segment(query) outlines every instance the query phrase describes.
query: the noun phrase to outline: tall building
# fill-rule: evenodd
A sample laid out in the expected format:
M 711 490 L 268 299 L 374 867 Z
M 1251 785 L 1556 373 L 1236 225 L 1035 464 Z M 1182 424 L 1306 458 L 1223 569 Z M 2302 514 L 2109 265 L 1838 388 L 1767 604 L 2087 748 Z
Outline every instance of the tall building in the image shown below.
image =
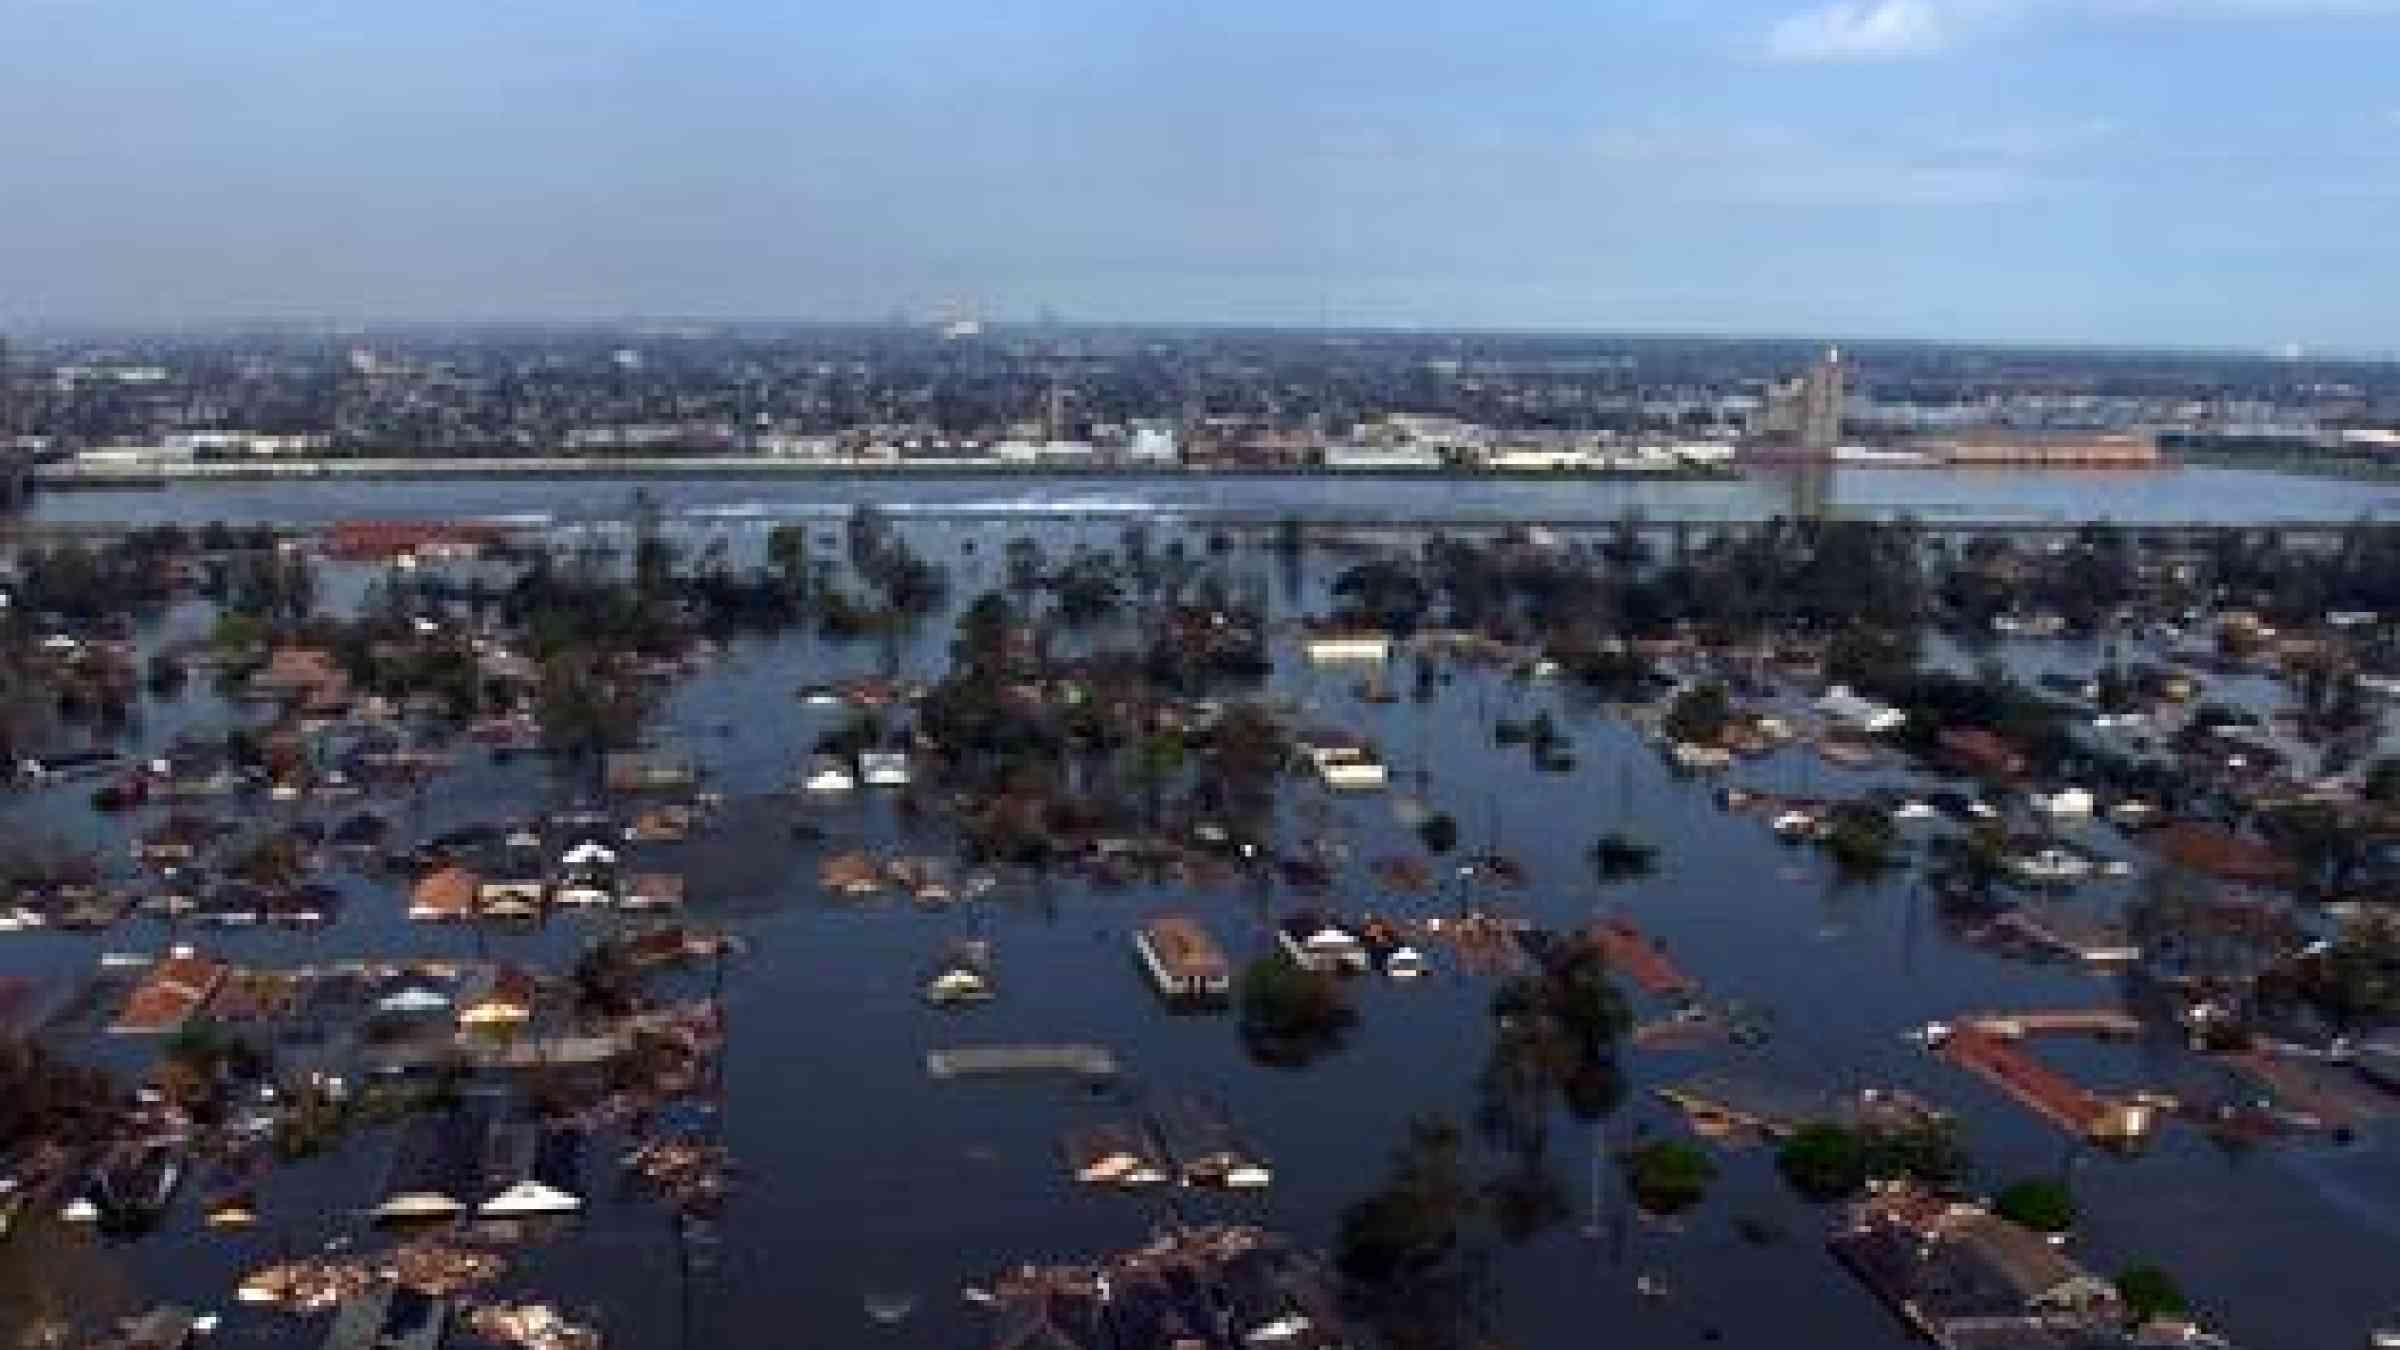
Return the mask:
M 1846 398 L 1846 372 L 1838 349 L 1829 348 L 1824 356 L 1800 376 L 1771 384 L 1751 424 L 1752 433 L 1766 440 L 1768 449 L 1783 455 L 1797 450 L 1811 456 L 1829 456 L 1841 440 L 1843 406 Z
M 1798 431 L 1801 448 L 1813 452 L 1830 452 L 1839 444 L 1842 430 L 1842 416 L 1846 393 L 1845 371 L 1838 348 L 1828 348 L 1824 357 L 1810 368 L 1801 386 Z

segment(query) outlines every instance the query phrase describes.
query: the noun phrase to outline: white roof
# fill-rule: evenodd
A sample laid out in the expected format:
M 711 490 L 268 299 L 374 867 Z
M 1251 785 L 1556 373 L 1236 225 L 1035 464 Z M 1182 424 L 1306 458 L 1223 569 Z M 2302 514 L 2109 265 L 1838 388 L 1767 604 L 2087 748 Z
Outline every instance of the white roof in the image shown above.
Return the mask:
M 482 1204 L 478 1210 L 486 1216 L 565 1213 L 580 1209 L 582 1201 L 575 1195 L 534 1180 L 529 1179 L 517 1182 Z

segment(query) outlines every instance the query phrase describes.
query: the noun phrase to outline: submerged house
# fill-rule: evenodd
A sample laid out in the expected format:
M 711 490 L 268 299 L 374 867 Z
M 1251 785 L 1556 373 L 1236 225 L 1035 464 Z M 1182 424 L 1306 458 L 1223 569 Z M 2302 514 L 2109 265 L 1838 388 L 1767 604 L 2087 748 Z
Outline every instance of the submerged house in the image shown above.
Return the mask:
M 1906 714 L 1893 706 L 1857 694 L 1847 685 L 1835 684 L 1816 703 L 1817 710 L 1832 722 L 1862 732 L 1873 734 L 1896 730 L 1907 722 Z
M 1277 928 L 1277 943 L 1293 963 L 1303 969 L 1323 973 L 1358 973 L 1367 970 L 1370 964 L 1367 950 L 1359 937 L 1334 923 L 1327 915 L 1315 910 L 1301 910 L 1293 913 Z
M 1385 663 L 1389 658 L 1393 641 L 1387 634 L 1370 632 L 1344 633 L 1327 632 L 1312 636 L 1306 640 L 1304 649 L 1307 660 L 1313 664 Z
M 481 967 L 469 976 L 456 1001 L 457 1019 L 462 1028 L 489 1028 L 518 1026 L 530 1021 L 537 1005 L 538 983 L 533 975 L 519 967 L 500 965 Z
M 568 1214 L 580 1210 L 580 1140 L 570 1131 L 511 1116 L 500 1100 L 486 1096 L 470 1096 L 452 1111 L 413 1117 L 401 1132 L 384 1185 L 370 1214 L 378 1220 L 407 1221 L 454 1219 L 473 1215 L 485 1218 L 525 1218 Z
M 839 758 L 828 754 L 820 754 L 812 757 L 802 783 L 803 791 L 814 794 L 829 795 L 844 793 L 854 790 L 857 784 L 855 775 Z
M 2047 904 L 2025 904 L 2006 911 L 1996 921 L 1997 926 L 2008 930 L 2025 940 L 2093 966 L 2113 966 L 2129 964 L 2141 960 L 2142 949 L 2123 928 L 2063 906 Z
M 581 1209 L 583 1202 L 577 1190 L 581 1142 L 571 1131 L 545 1127 L 532 1121 L 510 1121 L 493 1124 L 485 1139 L 482 1197 L 476 1212 L 484 1218 L 517 1218 L 567 1214 Z
M 231 974 L 230 966 L 198 956 L 189 947 L 179 947 L 166 959 L 153 964 L 130 994 L 109 1031 L 118 1034 L 166 1034 L 179 1030 L 210 1001 Z
M 2077 1263 L 2040 1234 L 1996 1216 L 1980 1205 L 1943 1199 L 1909 1187 L 1895 1187 L 1856 1203 L 1829 1242 L 1838 1258 L 1915 1329 L 1941 1347 L 2066 1346 L 2099 1343 L 2076 1338 L 2082 1331 L 2106 1336 L 2122 1325 L 2123 1306 L 2113 1285 Z
M 1683 1112 L 1697 1134 L 1709 1138 L 1748 1134 L 1780 1140 L 1812 1122 L 1837 1117 L 1833 1095 L 1818 1087 L 1754 1071 L 1707 1071 L 1657 1089 L 1657 1095 Z
M 440 1350 L 448 1327 L 448 1303 L 404 1286 L 379 1284 L 340 1303 L 322 1350 Z
M 1144 926 L 1134 937 L 1135 949 L 1160 995 L 1171 1001 L 1213 1001 L 1227 997 L 1231 988 L 1231 966 L 1221 947 L 1196 921 L 1184 915 L 1165 915 Z
M 960 939 L 947 944 L 937 959 L 924 987 L 924 998 L 938 1006 L 952 1006 L 989 1001 L 994 995 L 991 948 L 988 941 L 977 939 Z
M 379 1197 L 369 1212 L 376 1220 L 413 1221 L 456 1218 L 466 1213 L 482 1198 L 483 1152 L 492 1113 L 488 1099 L 471 1098 L 450 1112 L 414 1116 L 402 1129 Z
M 604 782 L 609 792 L 616 793 L 673 792 L 691 789 L 698 780 L 697 766 L 688 755 L 663 751 L 625 751 L 608 754 L 604 763 Z
M 548 884 L 540 874 L 524 875 L 513 874 L 505 877 L 484 877 L 479 880 L 476 903 L 479 912 L 490 918 L 532 920 L 540 917 L 548 895 Z
M 1068 1131 L 1062 1141 L 1062 1151 L 1071 1174 L 1082 1184 L 1126 1187 L 1158 1185 L 1168 1179 L 1167 1167 L 1154 1142 L 1139 1129 L 1117 1123 L 1087 1125 Z
M 483 883 L 479 875 L 461 867 L 444 867 L 418 880 L 411 889 L 408 918 L 421 922 L 452 922 L 473 917 Z
M 1179 1097 L 1160 1104 L 1149 1116 L 1150 1127 L 1173 1165 L 1177 1179 L 1185 1186 L 1254 1189 L 1269 1186 L 1273 1170 L 1219 1109 L 1197 1098 Z
M 655 910 L 679 908 L 685 901 L 685 879 L 681 874 L 664 872 L 638 872 L 627 875 L 619 903 L 620 907 L 629 910 Z
M 866 750 L 858 755 L 860 781 L 871 787 L 905 787 L 911 782 L 911 768 L 908 755 L 901 751 L 884 751 Z

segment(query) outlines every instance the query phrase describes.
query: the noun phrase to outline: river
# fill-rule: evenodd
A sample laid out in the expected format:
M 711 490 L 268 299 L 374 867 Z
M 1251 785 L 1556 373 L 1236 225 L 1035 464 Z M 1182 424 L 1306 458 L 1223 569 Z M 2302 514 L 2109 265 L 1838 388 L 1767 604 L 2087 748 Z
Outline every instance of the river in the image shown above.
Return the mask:
M 1856 515 L 2056 523 L 2105 516 L 2123 523 L 2333 521 L 2400 515 L 2400 485 L 2331 480 L 2225 468 L 2175 468 L 2150 471 L 2042 471 L 1792 467 L 1711 480 L 1379 478 L 1272 475 L 943 477 L 864 474 L 774 478 L 489 479 L 183 483 L 160 489 L 57 491 L 38 494 L 28 513 L 33 520 L 317 523 L 350 517 L 464 517 L 563 521 L 622 515 L 636 491 L 649 492 L 671 512 L 727 521 L 805 517 L 841 512 L 857 502 L 934 515 L 1297 515 L 1311 519 L 1452 518 L 1467 520 L 1611 519 L 1633 510 L 1655 520 L 1740 521 L 1826 509 Z

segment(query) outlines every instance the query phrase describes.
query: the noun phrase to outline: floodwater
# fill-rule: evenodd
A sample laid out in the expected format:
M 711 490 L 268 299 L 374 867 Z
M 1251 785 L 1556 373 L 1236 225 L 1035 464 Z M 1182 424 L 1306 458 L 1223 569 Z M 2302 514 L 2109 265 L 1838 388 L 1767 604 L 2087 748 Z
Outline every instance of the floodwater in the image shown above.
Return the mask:
M 922 1053 L 943 1044 L 1020 1040 L 1100 1041 L 1129 1067 L 1126 1093 L 1194 1089 L 1219 1098 L 1275 1161 L 1275 1187 L 1256 1199 L 1193 1202 L 1197 1211 L 1255 1217 L 1312 1244 L 1330 1240 L 1340 1207 L 1375 1188 L 1412 1115 L 1470 1119 L 1489 1034 L 1489 980 L 1446 970 L 1414 984 L 1355 983 L 1360 1024 L 1340 1051 L 1298 1070 L 1248 1060 L 1229 1017 L 1169 1016 L 1136 973 L 1127 938 L 1144 918 L 1170 906 L 1201 916 L 1239 960 L 1268 949 L 1272 916 L 1309 900 L 1279 891 L 1097 890 L 1061 880 L 1017 899 L 942 912 L 826 900 L 813 881 L 823 848 L 789 838 L 790 806 L 770 798 L 838 712 L 792 699 L 795 684 L 880 671 L 938 677 L 950 635 L 946 616 L 898 645 L 793 637 L 743 644 L 674 693 L 657 720 L 659 738 L 692 749 L 733 804 L 721 831 L 656 855 L 690 874 L 696 919 L 733 925 L 755 944 L 727 973 L 726 1135 L 743 1167 L 716 1274 L 683 1275 L 670 1222 L 594 1157 L 586 1184 L 594 1209 L 572 1235 L 527 1256 L 524 1280 L 565 1307 L 594 1312 L 620 1347 L 974 1347 L 991 1328 L 957 1297 L 961 1281 L 1005 1264 L 1099 1252 L 1137 1241 L 1161 1215 L 1160 1202 L 1080 1191 L 1064 1176 L 1055 1145 L 1062 1128 L 1129 1109 L 1059 1082 L 929 1081 Z M 2233 1155 L 2178 1125 L 2136 1159 L 2097 1156 L 1905 1039 L 1908 1029 L 1961 1011 L 2113 1003 L 2116 981 L 2001 957 L 1960 942 L 1907 879 L 1844 886 L 1825 862 L 1714 806 L 1715 781 L 1675 777 L 1624 723 L 1560 690 L 1460 668 L 1432 703 L 1360 704 L 1346 674 L 1310 671 L 1284 650 L 1269 688 L 1303 703 L 1306 721 L 1347 725 L 1376 739 L 1406 789 L 1461 822 L 1465 851 L 1495 845 L 1527 865 L 1529 886 L 1487 896 L 1554 927 L 1622 906 L 1717 997 L 1767 1010 L 1774 1032 L 1763 1047 L 1624 1051 L 1629 1093 L 1598 1131 L 1557 1114 L 1548 1153 L 1571 1213 L 1496 1261 L 1498 1325 L 1510 1345 L 1901 1347 L 1913 1341 L 1822 1247 L 1827 1212 L 1791 1197 L 1762 1149 L 1717 1153 L 1723 1174 L 1702 1209 L 1673 1226 L 1632 1219 L 1593 1150 L 1682 1127 L 1651 1090 L 1700 1068 L 1751 1063 L 1834 1087 L 1904 1084 L 1959 1113 L 1984 1186 L 2066 1169 L 2084 1206 L 2076 1252 L 2099 1270 L 2154 1259 L 2178 1275 L 2206 1319 L 2253 1348 L 2353 1348 L 2390 1309 L 2389 1250 L 2400 1229 L 2400 1153 L 2387 1126 L 2350 1145 L 2286 1144 Z M 148 1294 L 231 1314 L 218 1345 L 312 1344 L 323 1329 L 231 1307 L 231 1282 L 242 1268 L 341 1234 L 378 1179 L 390 1141 L 370 1131 L 272 1183 L 258 1231 L 206 1234 L 185 1200 L 153 1237 L 112 1254 Z M 255 487 L 44 498 L 43 517 L 305 520 L 338 516 L 613 513 L 633 484 L 473 483 Z M 193 934 L 209 950 L 259 964 L 384 952 L 500 955 L 561 965 L 607 918 L 565 915 L 538 933 L 500 936 L 408 925 L 396 885 L 342 877 L 350 905 L 324 933 Z M 1419 850 L 1385 795 L 1335 797 L 1296 781 L 1284 793 L 1282 837 L 1337 836 L 1355 850 L 1331 903 L 1431 913 L 1448 902 L 1378 896 L 1366 863 Z M 454 776 L 403 808 L 403 831 L 417 836 L 565 801 L 538 761 L 471 758 Z M 913 523 L 912 541 L 950 566 L 956 605 L 995 583 L 1003 543 L 1022 529 L 1052 550 L 1116 544 L 1118 524 L 1035 519 L 1019 524 Z M 850 485 L 650 484 L 669 516 L 703 539 L 711 516 L 842 509 Z M 971 933 L 995 943 L 1000 998 L 965 1014 L 928 1010 L 916 996 L 922 964 L 947 937 Z M 140 918 L 106 936 L 0 935 L 0 973 L 70 978 L 107 950 L 161 948 L 171 935 Z M 99 820 L 71 786 L 9 801 L 10 823 L 122 852 L 126 825 Z M 942 852 L 945 840 L 867 793 L 812 811 L 832 835 Z M 1315 554 L 1292 576 L 1265 552 L 1225 558 L 1287 617 L 1316 608 L 1343 559 Z M 2148 1042 L 2105 1050 L 2060 1046 L 2061 1062 L 2121 1081 L 2181 1082 L 2195 1071 L 2180 1049 Z M 1728 782 L 1828 794 L 1905 774 L 1849 774 L 1793 749 L 1736 767 Z M 1551 709 L 1581 757 L 1571 774 L 1536 774 L 1522 750 L 1492 747 L 1491 720 Z M 1258 503 L 1370 510 L 1425 488 L 1283 482 L 1256 487 Z M 1660 844 L 1659 873 L 1602 891 L 1583 852 L 1611 828 Z M 1516 488 L 1444 510 L 1561 511 L 1629 490 L 1607 485 Z M 149 747 L 222 714 L 198 681 L 180 702 L 148 709 L 136 739 Z M 992 485 L 878 484 L 881 500 L 978 501 Z M 2021 476 L 2020 505 L 2073 501 L 2069 485 Z M 2340 484 L 2348 503 L 2292 513 L 2350 516 L 2385 494 Z M 2131 490 L 2175 518 L 2174 475 Z M 2042 648 L 2045 662 L 2090 668 L 2098 653 Z M 1868 494 L 1931 477 L 1860 474 Z M 914 1309 L 894 1326 L 870 1318 L 869 1303 Z M 1731 501 L 1762 490 L 1743 483 L 1698 485 Z M 1126 489 L 1128 499 L 1187 493 L 1180 483 Z M 1637 1294 L 1643 1274 L 1664 1277 L 1669 1297 Z M 166 622 L 186 631 L 202 617 L 187 605 Z

